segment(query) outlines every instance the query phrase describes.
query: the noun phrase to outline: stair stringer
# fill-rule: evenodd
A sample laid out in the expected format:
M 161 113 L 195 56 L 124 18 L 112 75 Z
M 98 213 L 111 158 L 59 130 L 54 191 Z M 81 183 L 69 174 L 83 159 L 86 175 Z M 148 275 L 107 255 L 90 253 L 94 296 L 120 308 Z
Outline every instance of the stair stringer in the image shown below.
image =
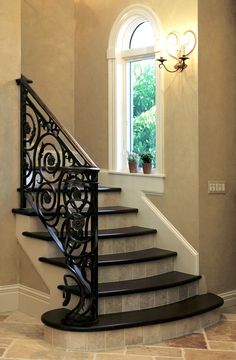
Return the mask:
M 131 206 L 135 205 L 139 210 L 137 217 L 138 222 L 144 226 L 149 227 L 156 228 L 158 231 L 156 235 L 156 241 L 155 246 L 174 251 L 178 253 L 175 266 L 177 271 L 179 271 L 197 275 L 199 274 L 199 254 L 187 240 L 161 212 L 161 211 L 156 208 L 146 195 L 149 193 L 162 194 L 164 190 L 163 180 L 157 177 L 147 176 L 146 177 L 135 175 L 110 173 L 103 169 L 100 173 L 100 181 L 103 183 L 108 183 L 112 186 L 120 186 L 122 190 L 120 202 L 125 206 Z
M 16 237 L 21 247 L 31 260 L 32 263 L 35 269 L 46 285 L 50 291 L 49 305 L 45 305 L 45 311 L 56 308 L 61 307 L 63 299 L 62 296 L 62 292 L 57 289 L 57 285 L 63 283 L 63 277 L 67 270 L 60 268 L 51 266 L 47 264 L 42 263 L 38 260 L 40 256 L 61 256 L 61 253 L 53 242 L 41 241 L 26 237 L 22 235 L 23 232 L 32 230 L 32 221 L 35 231 L 43 229 L 39 219 L 34 218 L 16 214 Z M 37 290 L 37 286 L 35 289 Z

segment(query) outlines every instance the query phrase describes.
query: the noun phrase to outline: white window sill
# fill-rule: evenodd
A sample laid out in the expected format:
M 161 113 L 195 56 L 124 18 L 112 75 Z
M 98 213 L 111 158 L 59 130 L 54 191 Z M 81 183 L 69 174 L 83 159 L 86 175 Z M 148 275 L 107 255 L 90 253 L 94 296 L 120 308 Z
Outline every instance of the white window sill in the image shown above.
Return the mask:
M 163 179 L 167 176 L 165 174 L 161 174 L 157 173 L 154 171 L 153 172 L 149 174 L 145 174 L 141 171 L 140 171 L 136 173 L 131 173 L 127 171 L 122 171 L 108 170 L 108 173 L 112 175 L 112 174 L 116 175 L 127 176 L 141 177 L 154 178 L 159 178 Z
M 104 169 L 100 169 L 99 181 L 104 184 L 108 184 L 111 186 L 115 186 L 120 187 L 124 189 L 132 189 L 135 191 L 140 191 L 146 194 L 163 195 L 164 191 L 165 175 L 161 174 L 155 173 L 153 168 L 153 173 L 149 174 L 143 174 L 141 170 L 137 173 L 129 173 L 128 170 L 119 171 Z

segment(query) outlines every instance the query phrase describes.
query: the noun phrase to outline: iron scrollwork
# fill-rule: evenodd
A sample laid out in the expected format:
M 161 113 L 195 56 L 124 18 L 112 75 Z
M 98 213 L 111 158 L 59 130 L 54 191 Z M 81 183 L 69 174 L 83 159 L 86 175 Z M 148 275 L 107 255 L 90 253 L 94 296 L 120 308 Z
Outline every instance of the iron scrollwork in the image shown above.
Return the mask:
M 65 284 L 63 293 L 64 299 L 63 305 L 68 306 L 71 301 L 70 285 L 76 286 L 78 297 L 78 304 L 68 312 L 64 322 L 68 324 L 81 324 L 87 325 L 97 319 L 97 234 L 97 200 L 98 169 L 87 155 L 74 141 L 47 108 L 27 82 L 26 78 L 22 77 L 17 83 L 21 86 L 21 205 L 26 207 L 26 199 L 36 212 L 61 251 L 65 257 L 68 270 L 64 277 Z

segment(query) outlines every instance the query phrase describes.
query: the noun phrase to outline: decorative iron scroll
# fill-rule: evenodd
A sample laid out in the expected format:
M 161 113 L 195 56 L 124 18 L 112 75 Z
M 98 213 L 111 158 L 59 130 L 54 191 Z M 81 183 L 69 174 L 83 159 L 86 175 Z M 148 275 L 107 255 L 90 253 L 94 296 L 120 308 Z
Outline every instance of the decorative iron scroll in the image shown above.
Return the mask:
M 78 296 L 78 304 L 68 312 L 64 322 L 73 325 L 86 325 L 97 320 L 97 289 L 98 285 L 97 264 L 97 208 L 98 200 L 97 196 L 98 186 L 98 169 L 94 163 L 59 122 L 29 85 L 29 81 L 24 76 L 16 82 L 21 86 L 21 207 L 26 207 L 26 201 L 32 206 L 47 229 L 49 233 L 65 257 L 68 270 L 64 277 L 65 289 L 63 293 L 64 299 L 63 305 L 67 306 L 71 301 L 70 285 L 76 285 Z

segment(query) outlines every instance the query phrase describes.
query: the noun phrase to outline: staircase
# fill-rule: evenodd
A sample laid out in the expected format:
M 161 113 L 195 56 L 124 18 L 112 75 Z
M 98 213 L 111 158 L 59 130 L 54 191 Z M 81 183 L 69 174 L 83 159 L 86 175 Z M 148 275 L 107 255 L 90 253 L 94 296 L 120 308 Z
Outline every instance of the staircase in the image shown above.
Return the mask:
M 25 182 L 20 190 L 29 203 L 12 210 L 16 216 L 18 241 L 30 258 L 36 269 L 50 290 L 50 310 L 42 314 L 42 321 L 45 325 L 45 339 L 52 344 L 70 349 L 77 349 L 85 351 L 102 350 L 130 345 L 150 344 L 170 338 L 182 336 L 215 323 L 220 319 L 220 307 L 223 303 L 222 299 L 211 293 L 200 293 L 199 287 L 200 275 L 192 275 L 174 270 L 178 253 L 169 249 L 156 248 L 156 236 L 158 239 L 158 229 L 139 226 L 138 209 L 120 205 L 121 188 L 98 185 L 98 207 L 96 211 L 98 218 L 98 258 L 86 256 L 85 271 L 81 265 L 74 267 L 81 256 L 78 250 L 87 240 L 81 234 L 74 247 L 69 247 L 68 242 L 59 240 L 65 237 L 64 220 L 69 210 L 65 207 L 56 208 L 42 209 L 36 206 L 37 200 L 46 191 L 37 180 L 31 188 Z M 50 191 L 57 194 L 57 198 L 63 198 L 66 192 L 59 187 L 51 189 L 48 184 L 45 199 L 50 204 Z M 54 219 L 58 217 L 58 224 L 62 224 L 63 232 L 52 231 L 45 219 Z M 76 195 L 72 197 L 74 202 L 80 201 L 86 191 L 80 187 L 77 176 Z M 98 267 L 98 284 L 93 285 L 94 292 L 91 293 L 90 283 L 96 278 L 96 270 L 91 262 L 93 258 Z M 87 231 L 87 238 L 96 238 L 93 232 L 97 220 L 93 220 L 94 227 Z M 89 304 L 93 319 L 85 310 L 82 316 L 77 313 Z M 87 206 L 80 210 L 80 215 L 87 217 Z M 63 170 L 69 171 L 71 177 L 71 167 L 64 166 Z M 68 250 L 76 251 L 72 257 Z M 64 295 L 64 307 L 60 306 Z M 83 286 L 81 286 L 81 279 L 85 279 Z M 76 272 L 77 278 L 70 276 Z M 58 171 L 58 167 L 54 173 L 55 178 Z M 87 276 L 87 269 L 92 272 Z M 59 252 L 62 243 L 64 248 Z M 95 311 L 96 301 L 98 306 Z M 73 175 L 75 167 L 73 163 Z M 50 179 L 51 184 L 55 181 Z

